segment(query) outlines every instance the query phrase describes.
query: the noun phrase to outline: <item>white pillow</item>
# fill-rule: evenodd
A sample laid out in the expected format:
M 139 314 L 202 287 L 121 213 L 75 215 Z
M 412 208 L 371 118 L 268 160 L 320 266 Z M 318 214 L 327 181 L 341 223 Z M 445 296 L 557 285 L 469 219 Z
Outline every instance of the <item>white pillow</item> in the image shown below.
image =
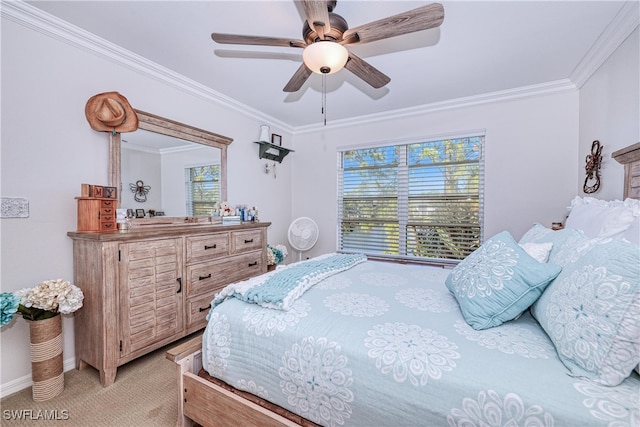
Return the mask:
M 546 263 L 548 259 L 551 250 L 554 244 L 550 242 L 546 242 L 544 243 L 520 243 L 519 245 L 524 249 L 527 254 L 541 263 Z
M 626 206 L 622 201 L 606 201 L 597 199 L 590 197 L 575 197 L 570 208 L 570 212 L 565 225 L 566 228 L 581 230 L 588 238 L 603 237 L 624 237 L 624 233 L 628 230 L 634 220 L 634 209 L 630 206 Z

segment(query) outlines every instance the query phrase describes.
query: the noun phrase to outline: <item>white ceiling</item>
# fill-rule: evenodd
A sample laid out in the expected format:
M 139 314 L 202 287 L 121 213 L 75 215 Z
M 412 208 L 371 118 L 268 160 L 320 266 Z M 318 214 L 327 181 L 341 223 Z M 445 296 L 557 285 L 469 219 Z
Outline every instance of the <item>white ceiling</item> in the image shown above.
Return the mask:
M 619 13 L 626 2 L 609 1 L 443 1 L 445 16 L 442 27 L 352 47 L 353 52 L 390 77 L 391 81 L 385 88 L 373 89 L 345 69 L 327 77 L 327 120 L 331 122 L 396 110 L 410 109 L 480 95 L 557 82 L 575 83 L 576 69 Z M 237 1 L 29 1 L 30 4 L 205 86 L 227 98 L 261 112 L 295 129 L 322 123 L 322 77 L 314 74 L 297 93 L 287 94 L 281 90 L 301 64 L 301 49 L 260 46 L 217 45 L 209 35 L 214 32 L 302 39 L 303 10 L 295 1 Z M 369 1 L 339 0 L 335 11 L 353 27 L 431 3 L 427 1 Z

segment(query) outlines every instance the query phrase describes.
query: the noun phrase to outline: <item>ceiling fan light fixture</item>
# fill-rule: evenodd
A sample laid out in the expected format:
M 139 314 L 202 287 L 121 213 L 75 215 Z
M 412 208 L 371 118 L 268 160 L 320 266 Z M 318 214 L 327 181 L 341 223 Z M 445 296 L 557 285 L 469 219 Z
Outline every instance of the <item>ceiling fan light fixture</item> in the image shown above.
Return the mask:
M 305 47 L 303 54 L 303 60 L 305 65 L 312 71 L 319 74 L 332 74 L 342 69 L 348 60 L 349 54 L 345 47 L 335 42 L 329 41 L 319 41 Z

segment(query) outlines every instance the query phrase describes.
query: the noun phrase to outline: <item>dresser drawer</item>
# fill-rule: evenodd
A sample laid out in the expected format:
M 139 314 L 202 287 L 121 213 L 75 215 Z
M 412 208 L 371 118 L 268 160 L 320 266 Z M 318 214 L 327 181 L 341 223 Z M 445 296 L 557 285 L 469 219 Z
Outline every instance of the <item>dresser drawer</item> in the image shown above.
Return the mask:
M 214 293 L 219 291 L 228 284 L 238 281 L 260 274 L 262 271 L 262 251 L 255 251 L 248 253 L 229 257 L 221 260 L 217 260 L 195 264 L 187 266 L 187 274 L 186 293 L 187 297 L 206 293 L 210 293 L 212 297 Z
M 102 199 L 101 202 L 101 209 L 111 209 L 115 214 L 116 205 L 114 200 L 108 200 Z
M 206 317 L 210 310 L 211 306 L 211 302 L 213 298 L 213 295 L 207 295 L 194 298 L 188 299 L 187 310 L 187 328 L 190 328 L 198 324 L 202 324 L 202 327 L 206 326 Z
M 100 225 L 100 231 L 111 231 L 116 229 L 116 222 L 114 221 L 111 221 L 107 222 L 101 222 Z
M 116 229 L 116 206 L 114 200 L 100 200 L 100 210 L 99 214 L 100 224 L 100 231 L 111 231 Z
M 263 248 L 264 244 L 262 238 L 262 232 L 259 230 L 249 230 L 247 231 L 235 231 L 231 232 L 232 249 L 232 253 L 236 254 L 255 250 L 259 250 Z
M 188 237 L 186 240 L 187 250 L 186 261 L 187 263 L 221 257 L 229 254 L 229 234 L 226 232 L 223 233 L 211 234 L 210 235 L 195 237 Z
M 100 221 L 103 222 L 115 222 L 115 215 L 111 213 L 107 213 L 101 212 L 100 217 Z

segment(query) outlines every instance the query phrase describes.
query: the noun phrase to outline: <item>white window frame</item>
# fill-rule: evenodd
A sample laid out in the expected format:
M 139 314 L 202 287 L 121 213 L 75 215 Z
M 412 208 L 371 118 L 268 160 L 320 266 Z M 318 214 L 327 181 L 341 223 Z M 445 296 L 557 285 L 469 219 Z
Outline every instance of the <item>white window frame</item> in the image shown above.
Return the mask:
M 218 167 L 218 177 L 217 181 L 218 189 L 218 200 L 211 202 L 210 216 L 216 205 L 220 203 L 221 191 L 220 177 L 221 171 L 220 164 L 199 164 L 197 165 L 185 166 L 184 170 L 185 172 L 185 198 L 186 212 L 187 216 L 195 216 L 194 210 L 193 189 L 193 181 L 191 181 L 191 175 L 190 171 L 195 168 L 210 167 Z M 200 181 L 203 182 L 216 182 L 216 180 L 211 181 Z

